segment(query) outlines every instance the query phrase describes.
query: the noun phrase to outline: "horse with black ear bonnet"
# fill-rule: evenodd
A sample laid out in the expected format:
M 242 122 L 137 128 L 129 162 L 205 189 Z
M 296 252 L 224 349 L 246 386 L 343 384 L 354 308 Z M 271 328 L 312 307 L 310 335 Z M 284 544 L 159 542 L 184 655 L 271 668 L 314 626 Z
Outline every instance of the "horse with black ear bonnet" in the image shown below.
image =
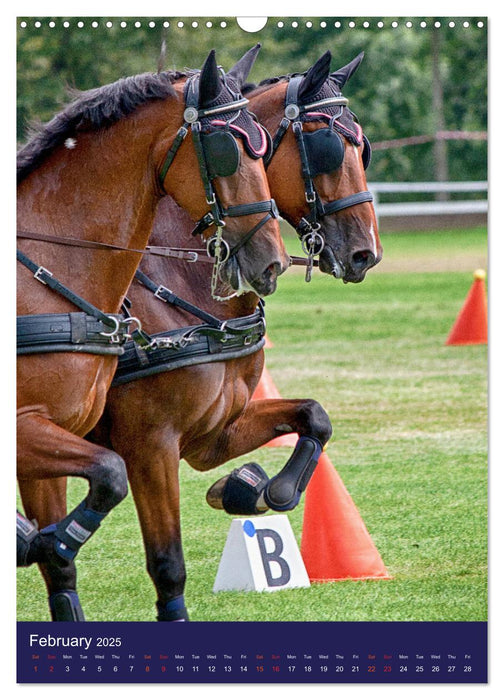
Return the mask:
M 128 294 L 132 309 L 142 320 L 154 343 L 141 351 L 130 345 L 121 361 L 107 400 L 107 408 L 93 439 L 112 445 L 125 459 L 145 545 L 148 571 L 157 590 L 157 614 L 160 621 L 188 619 L 184 596 L 186 574 L 182 545 L 179 492 L 179 463 L 182 458 L 197 470 L 207 471 L 263 445 L 280 434 L 297 432 L 300 441 L 282 471 L 270 480 L 259 464 L 247 463 L 209 488 L 208 503 L 233 514 L 258 514 L 271 508 L 282 513 L 295 507 L 333 430 L 326 411 L 313 399 L 251 400 L 263 369 L 264 328 L 262 303 L 250 292 L 221 300 L 213 298 L 211 273 L 205 263 L 145 258 Z M 364 269 L 354 270 L 363 251 L 376 250 L 376 257 L 366 256 L 367 263 L 378 262 L 381 253 L 372 203 L 365 185 L 366 146 L 359 126 L 352 120 L 339 86 L 355 69 L 355 64 L 330 74 L 329 54 L 324 54 L 306 73 L 296 74 L 298 118 L 291 110 L 290 76 L 268 81 L 248 93 L 249 107 L 260 121 L 259 125 L 233 114 L 219 116 L 206 126 L 245 141 L 256 158 L 265 149 L 261 124 L 267 124 L 273 136 L 273 147 L 266 157 L 271 190 L 281 201 L 281 212 L 307 242 L 306 233 L 323 237 L 324 271 L 337 276 L 329 265 L 333 259 L 339 260 L 339 270 L 345 281 L 363 279 Z M 158 207 L 151 243 L 177 233 L 183 241 L 194 224 L 167 198 Z M 215 168 L 228 168 L 228 152 L 222 165 L 217 151 L 212 154 Z M 305 194 L 310 181 L 314 187 L 316 210 Z M 254 49 L 241 60 L 248 64 L 258 52 Z M 319 138 L 331 141 L 331 149 L 322 150 Z M 307 168 L 299 150 L 307 144 Z M 295 132 L 294 124 L 300 123 L 302 141 Z M 280 124 L 284 128 L 281 137 L 276 134 Z
M 54 620 L 81 620 L 83 616 L 76 588 L 75 556 L 108 514 L 127 494 L 127 475 L 123 458 L 115 451 L 83 439 L 100 418 L 118 362 L 127 341 L 148 342 L 137 318 L 124 311 L 123 303 L 147 243 L 157 205 L 164 193 L 175 201 L 179 211 L 201 224 L 204 240 L 212 239 L 208 269 L 237 291 L 246 287 L 266 295 L 274 290 L 277 277 L 288 264 L 264 168 L 260 160 L 247 157 L 240 143 L 236 172 L 225 178 L 208 171 L 204 148 L 212 149 L 199 129 L 200 120 L 232 111 L 240 113 L 247 104 L 239 90 L 244 75 L 240 69 L 231 73 L 235 88 L 231 91 L 212 51 L 198 74 L 167 73 L 138 75 L 82 94 L 36 134 L 18 154 L 18 370 L 17 471 L 20 491 L 27 518 L 38 520 L 47 548 L 47 560 L 40 566 L 48 589 L 51 614 Z M 66 479 L 70 475 L 88 480 L 90 490 L 83 502 L 67 514 Z M 178 258 L 185 253 L 172 247 L 184 242 L 171 233 L 157 237 L 159 246 L 147 253 Z M 18 533 L 21 538 L 29 536 L 21 524 Z M 230 255 L 221 252 L 227 245 Z
M 265 80 L 257 86 L 247 87 L 245 91 L 262 123 L 272 135 L 272 151 L 266 165 L 273 195 L 283 216 L 296 230 L 311 264 L 318 255 L 319 270 L 347 282 L 361 282 L 370 268 L 379 263 L 383 254 L 371 194 L 367 189 L 365 173 L 371 159 L 371 147 L 355 115 L 348 107 L 348 100 L 341 92 L 363 60 L 363 52 L 337 71 L 330 71 L 331 54 L 327 51 L 306 74 L 296 74 Z M 287 171 L 284 159 L 288 158 L 294 148 L 299 153 L 299 166 Z M 276 99 L 280 101 L 278 108 L 284 110 L 280 119 L 269 107 Z

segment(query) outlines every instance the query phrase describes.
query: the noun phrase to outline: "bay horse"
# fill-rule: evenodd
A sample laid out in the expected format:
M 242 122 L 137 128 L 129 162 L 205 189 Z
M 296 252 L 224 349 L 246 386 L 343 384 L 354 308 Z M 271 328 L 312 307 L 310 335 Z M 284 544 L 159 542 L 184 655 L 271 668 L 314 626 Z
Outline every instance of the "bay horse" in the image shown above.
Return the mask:
M 124 458 L 144 540 L 148 569 L 157 593 L 157 620 L 162 621 L 189 620 L 184 598 L 185 574 L 179 507 L 179 462 L 183 457 L 195 470 L 206 471 L 258 448 L 280 434 L 298 433 L 299 439 L 292 456 L 280 473 L 270 480 L 260 465 L 248 463 L 211 486 L 207 498 L 210 505 L 233 514 L 252 515 L 271 509 L 282 512 L 295 507 L 333 430 L 328 415 L 319 403 L 311 399 L 250 400 L 262 373 L 264 333 L 257 294 L 250 293 L 221 302 L 210 298 L 209 272 L 204 265 L 150 258 L 142 261 L 139 272 L 128 293 L 132 310 L 142 318 L 154 344 L 144 352 L 132 346 L 121 360 L 101 419 L 92 439 L 112 446 Z M 273 136 L 273 148 L 268 157 L 268 178 L 282 215 L 298 230 L 309 258 L 320 252 L 320 270 L 348 282 L 362 282 L 367 270 L 380 260 L 382 253 L 371 197 L 366 189 L 365 168 L 370 155 L 361 130 L 340 91 L 362 60 L 362 55 L 340 70 L 330 73 L 331 54 L 327 52 L 307 72 L 272 80 L 246 92 L 252 110 Z M 192 225 L 188 217 L 167 197 L 159 205 L 151 239 L 154 243 L 174 233 L 174 221 L 181 241 Z
M 25 540 L 25 565 L 40 556 L 53 620 L 84 620 L 76 589 L 75 555 L 99 526 L 104 517 L 127 495 L 127 476 L 124 461 L 115 451 L 83 439 L 100 418 L 124 343 L 131 338 L 144 342 L 137 320 L 120 311 L 151 232 L 157 204 L 167 195 L 197 224 L 208 245 L 212 274 L 235 291 L 253 290 L 262 296 L 274 292 L 277 276 L 289 265 L 261 157 L 267 145 L 265 134 L 246 110 L 246 101 L 240 92 L 260 46 L 256 46 L 226 74 L 217 65 L 214 50 L 210 52 L 201 70 L 189 73 L 165 72 L 135 76 L 82 94 L 27 142 L 18 155 L 18 263 L 18 348 L 17 471 L 20 493 L 27 518 L 36 520 L 42 529 L 39 541 L 43 556 Z M 88 481 L 89 491 L 81 504 L 66 514 L 66 476 L 78 476 Z M 166 247 L 184 241 L 171 235 L 159 237 L 160 248 L 149 253 L 184 256 L 184 251 Z M 209 123 L 220 116 L 241 123 L 241 132 L 224 133 Z M 246 140 L 260 140 L 256 154 Z M 217 150 L 227 151 L 221 161 Z M 23 532 L 17 531 L 23 547 Z

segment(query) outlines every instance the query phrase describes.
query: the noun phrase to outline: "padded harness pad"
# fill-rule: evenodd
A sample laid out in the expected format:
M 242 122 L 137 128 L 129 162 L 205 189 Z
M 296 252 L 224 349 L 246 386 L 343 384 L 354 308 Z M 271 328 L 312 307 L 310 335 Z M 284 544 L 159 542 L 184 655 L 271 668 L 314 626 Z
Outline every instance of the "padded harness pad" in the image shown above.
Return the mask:
M 248 463 L 237 469 L 232 472 L 229 477 L 224 488 L 222 502 L 224 509 L 227 513 L 235 515 L 253 515 L 261 512 L 256 506 L 259 497 L 268 483 L 269 480 L 267 475 L 259 465 L 255 463 Z

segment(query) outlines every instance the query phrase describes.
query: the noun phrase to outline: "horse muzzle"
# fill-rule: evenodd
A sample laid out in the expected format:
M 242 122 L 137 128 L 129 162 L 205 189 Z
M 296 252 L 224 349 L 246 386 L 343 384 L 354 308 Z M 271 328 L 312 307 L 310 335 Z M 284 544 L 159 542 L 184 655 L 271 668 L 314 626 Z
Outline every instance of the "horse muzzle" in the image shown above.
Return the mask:
M 250 284 L 254 291 L 261 297 L 267 296 L 275 292 L 279 275 L 283 273 L 285 269 L 280 262 L 275 262 L 267 267 L 261 275 L 250 282 Z
M 338 279 L 342 279 L 346 283 L 350 282 L 354 283 L 358 283 L 363 281 L 368 270 L 380 261 L 382 255 L 376 256 L 370 249 L 359 249 L 354 251 L 348 256 L 347 260 L 338 260 L 329 246 L 326 246 L 320 255 L 319 264 L 319 268 L 321 272 L 331 275 Z

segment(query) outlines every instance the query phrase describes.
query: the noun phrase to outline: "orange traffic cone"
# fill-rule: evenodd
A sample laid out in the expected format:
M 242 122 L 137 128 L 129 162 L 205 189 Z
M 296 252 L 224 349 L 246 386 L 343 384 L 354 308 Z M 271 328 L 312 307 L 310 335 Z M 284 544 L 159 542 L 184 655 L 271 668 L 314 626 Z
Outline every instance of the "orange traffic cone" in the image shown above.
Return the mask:
M 276 387 L 270 374 L 265 365 L 263 368 L 261 377 L 258 385 L 253 393 L 252 400 L 257 400 L 275 398 L 281 398 L 281 395 Z
M 263 369 L 260 381 L 252 397 L 252 400 L 271 399 L 281 398 L 281 395 L 276 387 L 270 374 L 265 365 Z M 296 445 L 298 438 L 298 434 L 285 434 L 273 439 L 264 446 L 267 447 L 293 447 Z
M 345 579 L 391 579 L 352 499 L 341 479 L 324 451 L 306 490 L 301 543 L 301 553 L 310 581 L 315 582 L 339 581 Z
M 445 345 L 459 345 L 486 344 L 488 341 L 488 336 L 487 303 L 485 285 L 485 270 L 478 269 L 474 273 L 474 280 L 461 310 L 456 320 L 446 341 Z

